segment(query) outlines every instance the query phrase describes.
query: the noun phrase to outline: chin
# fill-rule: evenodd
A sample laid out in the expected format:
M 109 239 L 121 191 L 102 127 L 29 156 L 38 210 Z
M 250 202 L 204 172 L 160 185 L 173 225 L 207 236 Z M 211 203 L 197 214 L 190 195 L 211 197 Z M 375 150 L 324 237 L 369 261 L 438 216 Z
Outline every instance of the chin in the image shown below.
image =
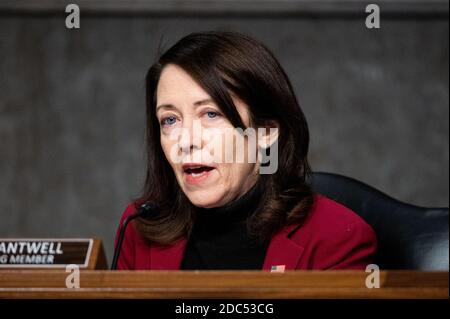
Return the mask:
M 186 195 L 188 197 L 192 204 L 198 207 L 207 208 L 215 207 L 221 198 L 217 196 L 217 193 L 215 193 L 211 190 L 198 190 L 196 191 L 187 192 Z

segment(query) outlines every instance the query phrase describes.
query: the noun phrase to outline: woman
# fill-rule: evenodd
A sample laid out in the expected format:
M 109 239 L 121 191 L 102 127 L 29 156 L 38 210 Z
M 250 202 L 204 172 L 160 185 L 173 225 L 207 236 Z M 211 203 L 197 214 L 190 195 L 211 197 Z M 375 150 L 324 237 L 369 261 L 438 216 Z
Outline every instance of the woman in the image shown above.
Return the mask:
M 151 216 L 134 220 L 126 230 L 117 269 L 261 269 L 265 270 L 324 269 L 364 269 L 372 260 L 376 247 L 376 238 L 372 229 L 355 213 L 343 206 L 312 191 L 306 182 L 310 170 L 307 160 L 309 136 L 306 120 L 285 72 L 270 51 L 260 43 L 242 34 L 231 32 L 206 32 L 191 34 L 183 38 L 160 57 L 147 73 L 147 140 L 148 154 L 146 182 L 142 196 L 126 208 L 121 221 L 135 212 L 140 205 L 149 201 L 158 202 L 160 209 Z M 258 134 L 245 134 L 251 129 L 258 130 Z

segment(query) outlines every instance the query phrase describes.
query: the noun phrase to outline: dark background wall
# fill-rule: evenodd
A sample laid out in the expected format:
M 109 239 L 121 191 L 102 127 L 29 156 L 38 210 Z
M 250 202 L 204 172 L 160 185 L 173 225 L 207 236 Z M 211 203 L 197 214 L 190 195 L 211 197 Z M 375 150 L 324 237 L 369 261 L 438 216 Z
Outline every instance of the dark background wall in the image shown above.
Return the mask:
M 135 6 L 123 7 L 117 0 L 97 6 L 80 1 L 81 29 L 66 30 L 63 1 L 44 1 L 30 5 L 23 1 L 0 1 L 0 237 L 98 237 L 104 240 L 110 261 L 113 247 L 112 241 L 122 209 L 139 193 L 144 178 L 144 77 L 149 66 L 154 60 L 157 47 L 161 40 L 167 47 L 189 32 L 216 29 L 244 32 L 264 42 L 277 56 L 290 77 L 310 125 L 311 137 L 310 160 L 313 170 L 335 172 L 357 178 L 403 201 L 425 206 L 448 206 L 449 190 L 449 51 L 448 3 L 436 1 L 427 6 L 422 0 L 406 6 L 400 1 L 381 2 L 381 28 L 368 30 L 365 26 L 364 2 L 335 1 L 334 6 L 318 1 L 316 7 L 304 1 L 291 0 L 283 7 L 270 0 L 267 7 L 252 5 L 252 1 L 237 3 L 213 0 L 214 6 L 189 7 L 189 1 L 180 2 L 184 7 L 169 0 L 166 5 L 137 1 Z

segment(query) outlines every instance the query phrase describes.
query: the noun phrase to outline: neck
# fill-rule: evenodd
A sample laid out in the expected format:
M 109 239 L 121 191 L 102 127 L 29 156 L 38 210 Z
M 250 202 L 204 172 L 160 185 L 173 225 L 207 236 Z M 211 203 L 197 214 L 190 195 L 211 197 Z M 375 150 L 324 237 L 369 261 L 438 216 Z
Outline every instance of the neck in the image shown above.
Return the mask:
M 245 220 L 255 211 L 261 199 L 262 192 L 260 183 L 257 183 L 243 195 L 236 199 L 220 207 L 204 208 L 196 207 L 196 220 L 198 224 L 204 222 L 210 226 L 218 224 L 237 222 Z

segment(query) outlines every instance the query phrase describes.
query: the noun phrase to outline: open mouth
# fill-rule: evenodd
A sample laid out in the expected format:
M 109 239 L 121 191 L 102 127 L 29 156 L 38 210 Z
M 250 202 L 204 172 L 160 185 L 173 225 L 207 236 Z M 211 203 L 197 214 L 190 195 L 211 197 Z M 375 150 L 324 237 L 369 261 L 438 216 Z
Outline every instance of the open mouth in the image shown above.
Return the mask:
M 200 166 L 196 167 L 189 167 L 184 169 L 184 172 L 194 177 L 197 177 L 202 175 L 206 172 L 208 172 L 214 169 L 213 167 L 205 166 Z
M 210 172 L 216 168 L 214 167 L 213 167 L 201 164 L 197 164 L 191 163 L 193 164 L 187 164 L 183 165 L 183 172 L 185 177 L 185 181 L 189 184 L 198 184 L 203 182 L 208 179 L 209 175 L 210 177 Z

